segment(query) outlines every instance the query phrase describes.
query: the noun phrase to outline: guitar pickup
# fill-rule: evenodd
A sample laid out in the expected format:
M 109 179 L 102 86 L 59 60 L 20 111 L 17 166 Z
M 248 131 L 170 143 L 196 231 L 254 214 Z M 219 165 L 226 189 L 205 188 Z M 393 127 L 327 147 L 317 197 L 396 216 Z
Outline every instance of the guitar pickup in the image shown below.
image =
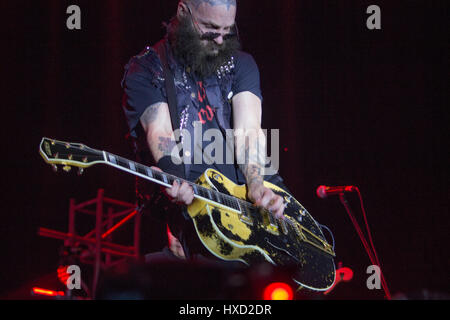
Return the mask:
M 279 235 L 278 227 L 276 225 L 270 224 L 269 224 L 267 228 L 267 230 L 271 233 L 275 235 Z
M 266 210 L 264 210 L 263 212 L 262 210 L 264 220 L 264 224 L 267 226 L 267 230 L 271 233 L 278 236 L 279 234 L 279 228 L 276 220 L 270 212 Z
M 253 226 L 253 221 L 249 216 L 242 212 L 241 211 L 240 217 L 240 221 L 241 221 L 246 224 L 250 226 Z

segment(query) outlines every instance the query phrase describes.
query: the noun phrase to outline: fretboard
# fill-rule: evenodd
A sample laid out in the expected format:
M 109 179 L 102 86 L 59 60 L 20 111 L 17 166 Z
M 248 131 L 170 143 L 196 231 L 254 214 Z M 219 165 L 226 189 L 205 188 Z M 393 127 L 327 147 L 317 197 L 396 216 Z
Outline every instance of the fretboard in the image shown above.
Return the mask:
M 104 158 L 107 164 L 115 167 L 119 169 L 166 187 L 171 187 L 176 180 L 180 184 L 185 182 L 191 186 L 194 192 L 195 197 L 221 205 L 239 212 L 242 212 L 241 207 L 248 204 L 246 202 L 232 196 L 224 194 L 214 190 L 206 188 L 191 182 L 169 174 L 156 170 L 144 165 L 104 151 Z

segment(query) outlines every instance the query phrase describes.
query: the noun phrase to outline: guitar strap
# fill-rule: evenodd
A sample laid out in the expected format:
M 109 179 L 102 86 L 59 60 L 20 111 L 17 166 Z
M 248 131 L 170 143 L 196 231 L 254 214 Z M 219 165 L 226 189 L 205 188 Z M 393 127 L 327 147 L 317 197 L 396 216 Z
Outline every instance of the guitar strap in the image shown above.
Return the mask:
M 167 47 L 165 42 L 163 39 L 154 47 L 159 56 L 161 61 L 164 74 L 166 91 L 169 109 L 169 111 L 176 142 L 179 149 L 179 153 L 183 159 L 184 154 L 183 149 L 180 143 L 180 130 L 176 130 L 180 128 L 180 119 L 177 106 L 178 105 L 175 84 L 175 79 L 171 69 L 170 68 L 168 60 Z M 182 227 L 176 234 L 184 250 L 186 257 L 190 258 L 190 251 L 187 245 L 186 234 L 186 230 Z M 185 206 L 182 211 L 182 215 L 185 221 L 191 221 L 190 217 Z M 176 220 L 172 222 L 168 221 L 168 225 L 178 225 L 180 221 L 176 222 L 178 215 L 169 215 L 169 221 L 172 218 Z M 186 166 L 184 164 L 180 178 L 187 180 Z
M 179 149 L 179 153 L 183 159 L 184 152 L 180 143 L 180 130 L 176 130 L 180 128 L 180 119 L 177 106 L 178 105 L 176 93 L 175 83 L 174 76 L 168 62 L 167 47 L 164 41 L 162 41 L 155 46 L 155 51 L 156 50 L 159 56 L 161 61 L 165 79 L 165 85 L 168 102 L 170 116 L 175 137 L 176 142 Z M 184 176 L 179 178 L 186 179 L 186 169 L 184 165 L 183 166 L 184 170 L 182 171 Z

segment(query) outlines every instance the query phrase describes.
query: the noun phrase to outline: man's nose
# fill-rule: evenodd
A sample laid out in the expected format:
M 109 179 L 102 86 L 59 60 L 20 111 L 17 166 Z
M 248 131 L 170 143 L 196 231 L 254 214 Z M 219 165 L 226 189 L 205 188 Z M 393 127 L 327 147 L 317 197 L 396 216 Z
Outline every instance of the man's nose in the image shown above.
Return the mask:
M 215 44 L 222 45 L 224 41 L 223 36 L 224 35 L 221 35 L 219 36 L 213 40 L 217 43 Z

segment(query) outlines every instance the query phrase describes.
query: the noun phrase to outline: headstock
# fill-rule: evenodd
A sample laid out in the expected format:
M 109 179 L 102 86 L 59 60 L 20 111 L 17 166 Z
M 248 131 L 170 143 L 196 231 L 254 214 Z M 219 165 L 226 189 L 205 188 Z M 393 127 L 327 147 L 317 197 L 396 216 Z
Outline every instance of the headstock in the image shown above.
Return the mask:
M 69 172 L 72 166 L 79 168 L 79 174 L 83 173 L 83 169 L 98 163 L 103 163 L 104 159 L 103 152 L 101 151 L 90 148 L 82 144 L 65 142 L 47 138 L 43 138 L 40 144 L 39 151 L 41 155 L 47 163 L 51 165 L 56 172 L 57 168 L 57 165 L 62 165 L 64 171 Z

